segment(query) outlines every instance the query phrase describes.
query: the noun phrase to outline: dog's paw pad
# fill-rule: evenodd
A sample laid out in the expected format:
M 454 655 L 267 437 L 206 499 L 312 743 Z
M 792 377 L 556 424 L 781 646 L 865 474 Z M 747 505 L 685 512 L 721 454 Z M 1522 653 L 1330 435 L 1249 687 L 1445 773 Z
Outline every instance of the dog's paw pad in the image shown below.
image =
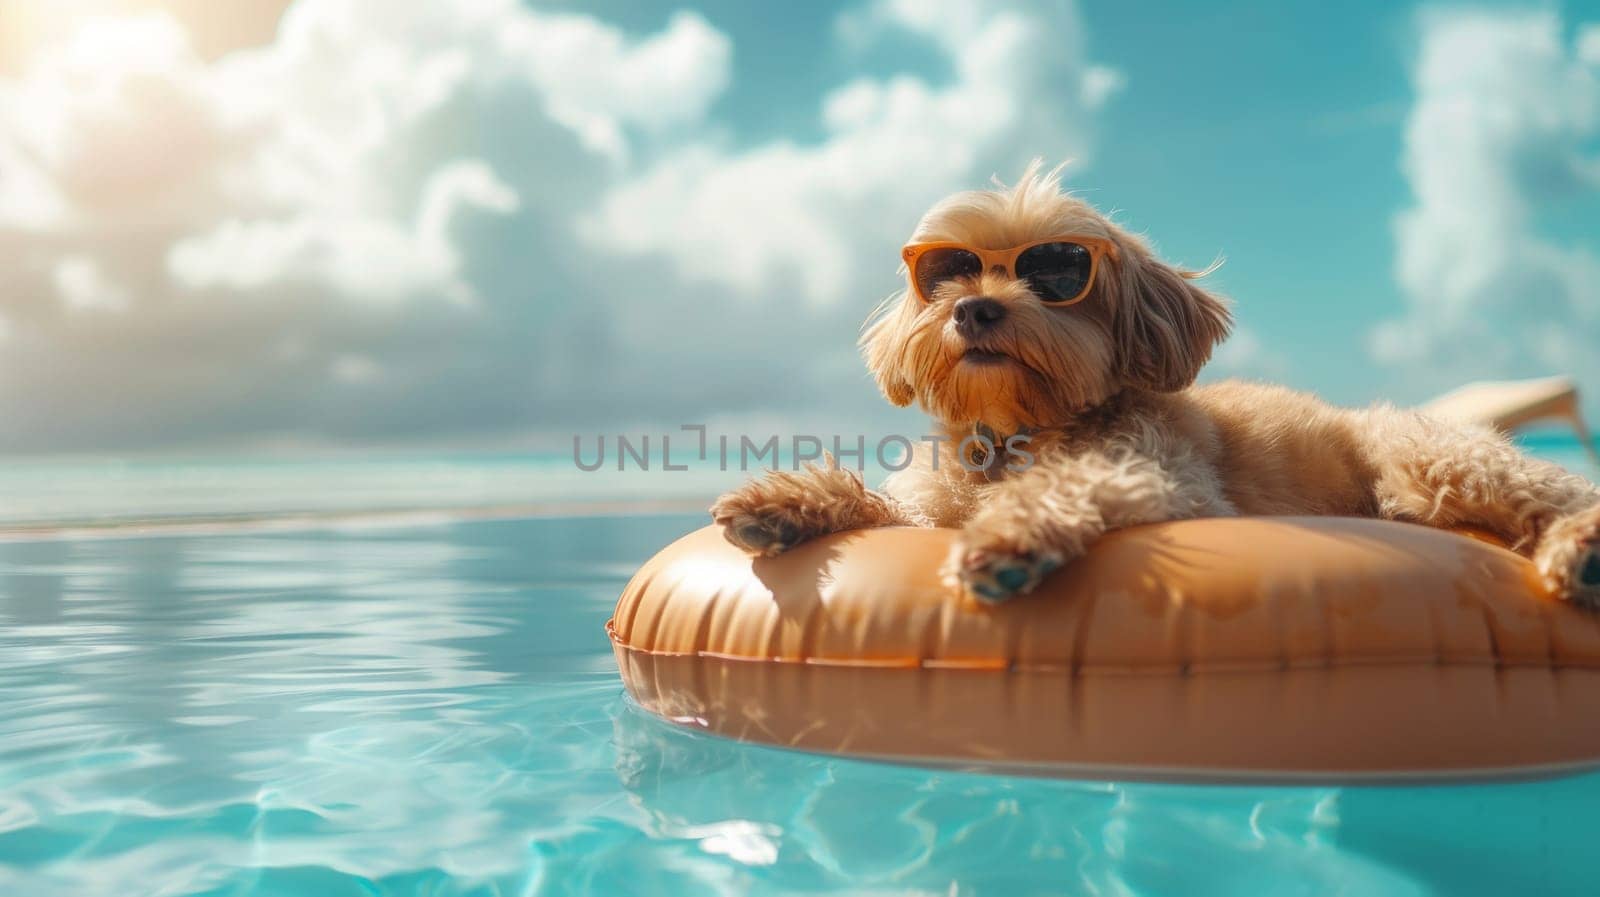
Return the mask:
M 1570 568 L 1571 572 L 1566 598 L 1577 605 L 1592 610 L 1600 610 L 1600 536 L 1586 541 L 1580 545 L 1578 555 Z
M 1596 505 L 1556 520 L 1545 533 L 1533 554 L 1533 560 L 1543 580 L 1557 597 L 1583 608 L 1600 612 L 1600 505 Z
M 1580 586 L 1591 589 L 1600 589 L 1600 544 L 1590 543 L 1588 547 L 1587 557 L 1578 572 L 1577 580 Z
M 961 583 L 978 599 L 987 603 L 999 603 L 1030 591 L 1049 573 L 1061 566 L 1063 559 L 1052 553 L 1025 552 L 1014 554 L 975 550 L 967 553 L 962 559 L 958 573 Z
M 1600 611 L 1600 533 L 1591 533 L 1585 538 L 1581 538 L 1553 559 L 1553 580 L 1560 596 L 1579 606 L 1587 609 Z
M 997 569 L 994 575 L 999 586 L 1009 592 L 1016 592 L 1021 590 L 1028 584 L 1031 577 L 1027 568 L 1023 566 L 1008 566 Z

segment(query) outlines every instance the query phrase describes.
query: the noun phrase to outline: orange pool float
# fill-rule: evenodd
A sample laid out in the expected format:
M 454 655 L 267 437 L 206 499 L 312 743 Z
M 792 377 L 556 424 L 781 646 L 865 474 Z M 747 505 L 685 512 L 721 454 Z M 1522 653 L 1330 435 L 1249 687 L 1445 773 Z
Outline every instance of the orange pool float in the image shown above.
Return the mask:
M 938 575 L 957 530 L 897 528 L 843 533 L 804 544 L 777 558 L 751 559 L 709 527 L 683 537 L 648 562 L 628 584 L 607 627 L 626 688 L 640 706 L 673 722 L 754 743 L 880 760 L 1073 777 L 1159 779 L 1375 780 L 1551 774 L 1600 764 L 1600 616 L 1565 605 L 1546 593 L 1526 560 L 1488 540 L 1401 523 L 1343 518 L 1229 518 L 1155 524 L 1112 533 L 1029 595 L 995 607 L 964 598 Z

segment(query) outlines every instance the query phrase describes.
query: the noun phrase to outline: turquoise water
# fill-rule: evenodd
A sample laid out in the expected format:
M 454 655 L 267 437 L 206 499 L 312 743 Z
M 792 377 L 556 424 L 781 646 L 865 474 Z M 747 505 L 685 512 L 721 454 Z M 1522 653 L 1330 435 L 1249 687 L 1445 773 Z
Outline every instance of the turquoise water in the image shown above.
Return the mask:
M 624 581 L 644 558 L 702 518 L 685 515 L 482 521 L 418 527 L 0 543 L 0 895 L 789 895 L 800 894 L 1057 895 L 1592 895 L 1600 891 L 1593 841 L 1600 814 L 1600 775 L 1518 784 L 1414 788 L 1268 788 L 1043 781 L 882 766 L 743 746 L 669 728 L 628 706 L 601 628 Z
M 702 463 L 682 441 L 675 443 L 673 458 L 688 470 L 662 470 L 659 453 L 650 457 L 651 468 L 642 471 L 631 459 L 619 471 L 613 435 L 605 467 L 592 472 L 578 469 L 569 450 L 536 452 L 350 453 L 327 455 L 8 459 L 0 468 L 0 530 L 113 525 L 135 522 L 254 519 L 420 510 L 509 509 L 515 512 L 564 510 L 580 504 L 653 502 L 676 510 L 706 507 L 712 498 L 756 471 L 741 472 L 736 450 L 725 471 L 714 452 Z M 1592 474 L 1592 463 L 1571 433 L 1547 429 L 1521 437 L 1529 451 Z M 868 482 L 879 482 L 886 473 L 870 450 L 862 461 Z M 593 463 L 595 437 L 585 435 L 582 457 Z

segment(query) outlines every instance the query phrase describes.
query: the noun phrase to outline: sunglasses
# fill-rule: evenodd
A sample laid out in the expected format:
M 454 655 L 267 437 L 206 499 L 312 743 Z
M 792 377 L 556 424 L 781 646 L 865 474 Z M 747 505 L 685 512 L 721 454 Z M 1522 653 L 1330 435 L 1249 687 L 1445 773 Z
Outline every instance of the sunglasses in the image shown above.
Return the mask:
M 931 303 L 933 294 L 941 284 L 960 278 L 972 278 L 990 270 L 999 270 L 1016 279 L 1024 280 L 1041 301 L 1052 306 L 1069 306 L 1086 298 L 1093 284 L 1102 256 L 1118 257 L 1115 244 L 1105 238 L 1069 235 L 1053 237 L 1002 250 L 986 250 L 955 242 L 908 243 L 901 252 L 917 295 L 923 303 Z

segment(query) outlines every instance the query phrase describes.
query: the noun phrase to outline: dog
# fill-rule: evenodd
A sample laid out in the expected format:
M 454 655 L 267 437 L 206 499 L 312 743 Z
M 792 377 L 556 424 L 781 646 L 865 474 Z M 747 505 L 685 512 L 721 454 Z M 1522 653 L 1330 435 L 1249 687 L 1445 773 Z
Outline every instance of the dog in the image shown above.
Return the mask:
M 1555 595 L 1587 607 L 1600 608 L 1600 488 L 1556 465 L 1528 457 L 1490 428 L 1449 422 L 1387 405 L 1347 410 L 1283 387 L 1234 380 L 1195 387 L 1196 374 L 1231 328 L 1230 303 L 1197 284 L 1209 271 L 1187 271 L 1163 263 L 1148 243 L 1060 188 L 1060 168 L 1046 172 L 1035 161 L 1014 186 L 954 194 L 925 213 L 903 253 L 908 286 L 879 306 L 864 326 L 859 348 L 885 397 L 898 407 L 916 402 L 934 418 L 944 441 L 871 491 L 857 474 L 833 464 L 771 473 L 719 498 L 710 513 L 732 543 L 755 555 L 773 556 L 807 539 L 844 530 L 895 525 L 962 529 L 946 573 L 979 601 L 1000 602 L 1032 590 L 1049 572 L 1080 557 L 1107 531 L 1160 521 L 1241 515 L 1346 515 L 1487 530 L 1530 559 Z

